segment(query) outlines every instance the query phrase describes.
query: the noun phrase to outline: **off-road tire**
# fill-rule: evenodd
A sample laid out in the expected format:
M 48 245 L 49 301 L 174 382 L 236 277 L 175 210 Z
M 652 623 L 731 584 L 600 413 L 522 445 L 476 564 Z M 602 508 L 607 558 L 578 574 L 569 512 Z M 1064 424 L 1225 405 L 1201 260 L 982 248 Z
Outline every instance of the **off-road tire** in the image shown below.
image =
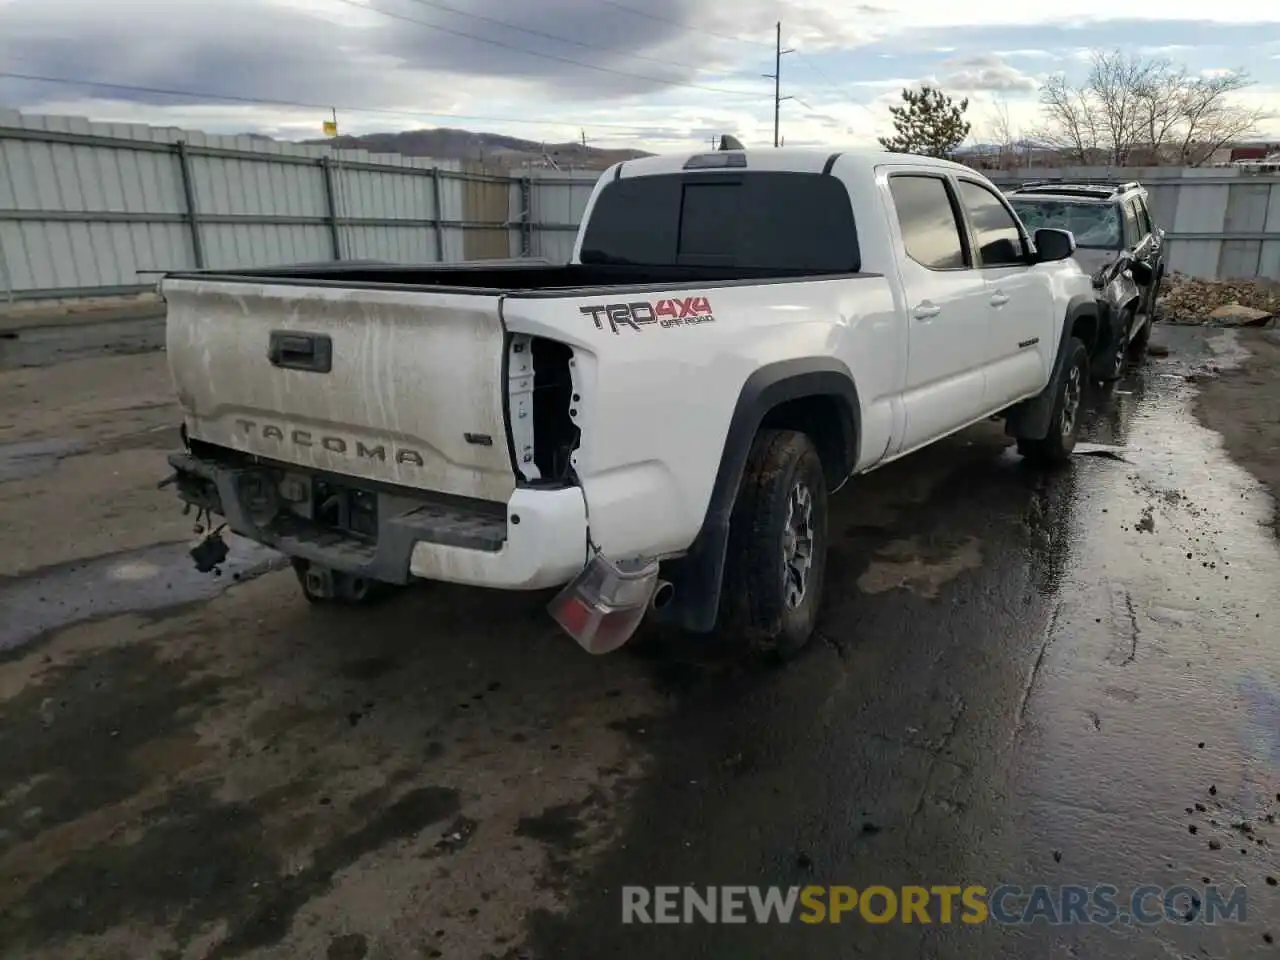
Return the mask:
M 1063 373 L 1054 387 L 1055 392 L 1049 430 L 1045 437 L 1037 439 L 1017 438 L 1018 453 L 1032 465 L 1047 467 L 1060 466 L 1068 461 L 1075 446 L 1079 434 L 1084 395 L 1089 369 L 1088 351 L 1081 339 L 1072 337 L 1066 346 L 1067 358 Z M 1074 407 L 1068 426 L 1063 418 L 1069 404 Z
M 1128 333 L 1133 320 L 1132 310 L 1126 309 L 1121 315 L 1117 325 L 1119 329 L 1105 355 L 1096 357 L 1091 365 L 1091 372 L 1094 378 L 1105 383 L 1115 382 L 1123 377 L 1130 355 L 1130 344 L 1128 340 Z
M 725 636 L 743 640 L 754 650 L 785 661 L 797 655 L 809 642 L 816 628 L 822 595 L 827 555 L 828 492 L 821 460 L 809 436 L 796 431 L 765 429 L 755 436 L 732 512 L 720 609 L 720 632 Z M 808 573 L 801 581 L 796 573 L 799 553 L 794 550 L 806 538 L 793 533 L 806 501 L 808 505 Z M 795 584 L 804 582 L 797 601 Z

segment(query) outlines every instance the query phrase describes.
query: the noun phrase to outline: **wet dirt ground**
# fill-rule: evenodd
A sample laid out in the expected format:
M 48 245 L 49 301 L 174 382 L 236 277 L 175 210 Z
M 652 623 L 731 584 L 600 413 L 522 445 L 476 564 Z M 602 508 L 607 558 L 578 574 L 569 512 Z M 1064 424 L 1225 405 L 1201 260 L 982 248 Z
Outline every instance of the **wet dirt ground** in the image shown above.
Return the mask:
M 542 613 L 547 595 L 505 595 L 427 584 L 370 611 L 310 609 L 273 556 L 241 544 L 221 578 L 198 577 L 185 566 L 192 525 L 156 485 L 176 436 L 163 355 L 112 357 L 0 374 L 0 956 L 11 958 L 592 958 L 600 957 L 1225 958 L 1280 956 L 1280 605 L 1280 568 L 1269 497 L 1194 414 L 1198 390 L 1205 419 L 1242 425 L 1244 463 L 1275 456 L 1254 396 L 1275 398 L 1280 371 L 1228 373 L 1255 346 L 1234 333 L 1158 330 L 1174 350 L 1097 396 L 1085 444 L 1069 469 L 1048 479 L 1026 470 L 991 423 L 850 484 L 834 499 L 834 549 L 820 643 L 782 670 L 746 662 L 730 650 L 647 631 L 636 647 L 602 659 L 584 656 Z M 1109 925 L 868 923 L 855 914 L 825 925 L 622 925 L 622 885 L 1000 885 L 1140 885 L 1247 888 L 1243 921 Z M 1195 384 L 1186 375 L 1216 368 L 1222 381 Z M 1230 386 L 1246 375 L 1267 380 L 1268 388 Z
M 1280 425 L 1280 354 L 1280 329 L 1239 331 L 1240 342 L 1248 354 L 1236 368 L 1224 375 L 1205 379 L 1200 387 L 1195 409 L 1197 414 L 1208 427 L 1222 435 L 1229 456 L 1241 463 L 1268 488 L 1274 499 L 1280 499 Z

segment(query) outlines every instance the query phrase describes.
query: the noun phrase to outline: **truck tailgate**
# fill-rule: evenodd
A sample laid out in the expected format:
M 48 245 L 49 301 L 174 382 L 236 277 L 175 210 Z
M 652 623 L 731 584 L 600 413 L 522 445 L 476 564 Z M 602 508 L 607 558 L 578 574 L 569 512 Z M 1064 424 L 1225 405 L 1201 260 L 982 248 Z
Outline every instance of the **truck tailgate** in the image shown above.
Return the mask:
M 516 485 L 505 432 L 503 377 L 505 341 L 497 295 L 376 289 L 215 279 L 165 279 L 161 289 L 168 306 L 167 357 L 190 438 L 305 468 L 485 500 L 506 501 Z

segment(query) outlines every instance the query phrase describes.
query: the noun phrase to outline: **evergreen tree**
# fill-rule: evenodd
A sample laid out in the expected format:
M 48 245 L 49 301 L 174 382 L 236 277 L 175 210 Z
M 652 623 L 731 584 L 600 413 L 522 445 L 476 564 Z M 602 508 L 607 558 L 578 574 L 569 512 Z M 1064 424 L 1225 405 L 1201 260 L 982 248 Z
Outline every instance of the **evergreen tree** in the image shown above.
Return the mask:
M 888 151 L 947 158 L 963 143 L 970 133 L 970 124 L 963 118 L 970 101 L 966 98 L 956 103 L 937 88 L 924 85 L 918 93 L 905 88 L 902 92 L 903 105 L 890 108 L 896 135 L 891 138 L 878 138 L 881 145 Z

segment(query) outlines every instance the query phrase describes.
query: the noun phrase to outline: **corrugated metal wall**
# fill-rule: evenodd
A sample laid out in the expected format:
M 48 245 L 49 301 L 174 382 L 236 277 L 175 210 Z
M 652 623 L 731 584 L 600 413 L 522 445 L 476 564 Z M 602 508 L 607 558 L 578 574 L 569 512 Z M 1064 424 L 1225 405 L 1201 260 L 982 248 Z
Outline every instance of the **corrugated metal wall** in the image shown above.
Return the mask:
M 533 230 L 530 255 L 554 261 L 567 261 L 572 254 L 577 228 L 595 185 L 595 178 L 585 178 L 581 174 L 550 171 L 542 171 L 533 183 L 530 193 L 531 210 L 528 219 L 533 224 L 553 224 L 572 225 L 574 229 L 568 230 L 551 227 Z
M 1280 280 L 1280 178 L 1271 172 L 1257 173 L 1244 168 L 1071 168 L 1060 170 L 1033 170 L 996 174 L 991 179 L 1006 188 L 1022 180 L 1058 177 L 1140 181 L 1149 192 L 1151 210 L 1157 223 L 1167 231 L 1169 268 L 1195 277 L 1228 279 L 1261 277 Z
M 511 181 L 508 176 L 500 176 L 478 164 L 467 164 L 467 172 L 484 176 L 484 178 L 461 183 L 463 203 L 469 219 L 477 225 L 465 234 L 464 260 L 506 258 L 520 255 L 519 249 L 513 245 L 510 225 L 512 221 L 508 203 Z
M 504 176 L 453 162 L 297 145 L 139 125 L 93 123 L 80 117 L 28 116 L 0 109 L 0 298 L 77 296 L 144 289 L 164 270 L 199 267 L 224 268 L 345 259 L 423 262 L 528 256 L 563 262 L 570 257 L 576 228 L 598 175 L 590 172 L 531 171 L 522 176 Z M 1011 185 L 1019 179 L 1059 176 L 1138 179 L 1148 187 L 1155 218 L 1169 232 L 1171 268 L 1200 277 L 1280 277 L 1280 175 L 1237 169 L 1126 168 L 1118 171 L 1089 168 L 996 173 L 996 183 Z
M 196 267 L 224 268 L 349 259 L 426 262 L 518 256 L 542 230 L 570 238 L 577 221 L 520 224 L 518 208 L 513 221 L 508 197 L 518 180 L 450 162 L 280 143 L 249 137 L 222 137 L 171 128 L 95 123 L 76 117 L 31 116 L 0 110 L 0 298 L 64 297 L 125 292 L 146 288 L 161 271 Z M 590 189 L 597 174 L 585 173 L 570 177 Z M 536 193 L 538 173 L 526 181 Z

